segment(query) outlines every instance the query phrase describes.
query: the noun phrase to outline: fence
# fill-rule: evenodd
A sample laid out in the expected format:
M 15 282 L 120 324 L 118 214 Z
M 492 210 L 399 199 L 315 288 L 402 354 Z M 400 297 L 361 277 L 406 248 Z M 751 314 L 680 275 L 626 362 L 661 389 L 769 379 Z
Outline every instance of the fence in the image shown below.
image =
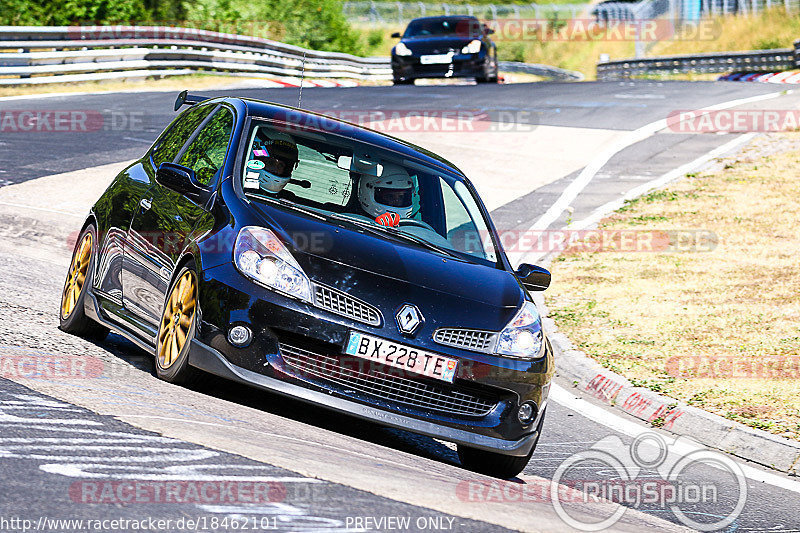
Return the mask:
M 588 14 L 591 5 L 586 3 L 570 4 L 456 4 L 412 2 L 348 1 L 343 3 L 343 12 L 348 19 L 355 22 L 377 24 L 403 24 L 417 17 L 440 15 L 471 15 L 483 20 L 492 20 L 504 18 L 563 19 L 579 18 Z

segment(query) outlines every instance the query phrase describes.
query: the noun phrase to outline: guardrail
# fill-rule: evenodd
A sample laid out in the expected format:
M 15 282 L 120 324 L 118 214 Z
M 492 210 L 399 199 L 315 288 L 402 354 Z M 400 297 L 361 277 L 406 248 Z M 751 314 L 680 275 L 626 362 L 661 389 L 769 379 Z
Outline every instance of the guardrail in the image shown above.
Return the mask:
M 597 80 L 602 81 L 619 80 L 652 73 L 715 73 L 738 72 L 760 72 L 791 69 L 798 65 L 798 50 L 800 46 L 796 41 L 794 49 L 778 49 L 738 52 L 728 52 L 632 59 L 603 62 L 597 64 Z
M 547 65 L 503 61 L 499 61 L 498 64 L 500 71 L 514 73 L 525 73 L 561 81 L 582 81 L 584 77 L 583 73 L 562 69 Z
M 0 27 L 0 86 L 180 75 L 201 71 L 211 71 L 224 74 L 257 76 L 274 75 L 299 77 L 304 71 L 306 76 L 317 78 L 343 78 L 363 80 L 391 80 L 391 67 L 388 57 L 364 58 L 342 53 L 313 51 L 267 39 L 188 28 L 129 26 L 16 27 Z M 527 65 L 523 63 L 506 63 L 510 69 L 558 79 L 578 79 L 579 74 L 543 65 Z
M 127 26 L 75 26 L 71 27 L 0 27 L 0 54 L 0 85 L 13 85 L 33 83 L 50 83 L 81 80 L 174 75 L 206 70 L 227 73 L 241 73 L 298 76 L 305 70 L 306 75 L 320 78 L 391 79 L 391 69 L 387 58 L 363 58 L 346 54 L 309 50 L 266 39 L 187 28 Z

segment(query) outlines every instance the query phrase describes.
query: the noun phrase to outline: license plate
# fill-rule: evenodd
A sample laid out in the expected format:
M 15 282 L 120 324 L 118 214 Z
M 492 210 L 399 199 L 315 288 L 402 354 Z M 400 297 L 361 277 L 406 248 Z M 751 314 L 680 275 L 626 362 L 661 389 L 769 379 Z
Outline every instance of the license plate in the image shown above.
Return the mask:
M 452 54 L 436 54 L 434 55 L 421 55 L 420 60 L 421 64 L 448 64 L 452 62 Z
M 368 360 L 376 361 L 389 366 L 452 383 L 454 379 L 458 360 L 440 355 L 357 332 L 350 332 L 349 340 L 343 353 Z

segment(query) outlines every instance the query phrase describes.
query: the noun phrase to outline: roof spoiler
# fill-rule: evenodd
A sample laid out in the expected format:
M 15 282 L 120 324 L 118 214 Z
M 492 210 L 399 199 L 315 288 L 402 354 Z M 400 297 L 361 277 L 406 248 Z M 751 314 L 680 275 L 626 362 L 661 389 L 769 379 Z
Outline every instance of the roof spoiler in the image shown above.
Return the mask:
M 207 97 L 195 95 L 190 95 L 187 90 L 183 90 L 178 96 L 175 103 L 174 110 L 177 111 L 184 105 L 194 105 L 203 101 L 210 99 L 210 97 Z

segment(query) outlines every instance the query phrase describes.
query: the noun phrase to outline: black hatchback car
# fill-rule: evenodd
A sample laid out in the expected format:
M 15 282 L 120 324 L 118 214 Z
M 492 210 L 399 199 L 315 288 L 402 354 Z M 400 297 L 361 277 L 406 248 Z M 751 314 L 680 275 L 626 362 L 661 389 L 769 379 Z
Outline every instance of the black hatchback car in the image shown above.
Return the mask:
M 191 104 L 161 135 L 144 156 L 120 173 L 92 208 L 79 234 L 62 296 L 59 326 L 66 332 L 99 338 L 114 330 L 155 355 L 157 377 L 173 383 L 187 383 L 206 372 L 390 426 L 457 443 L 462 463 L 470 469 L 511 478 L 524 468 L 539 439 L 554 367 L 553 354 L 528 290 L 543 290 L 551 283 L 548 271 L 528 264 L 513 271 L 486 210 L 468 179 L 449 162 L 397 139 L 335 119 L 265 102 L 235 98 L 204 99 L 181 94 L 175 105 Z
M 392 50 L 391 57 L 394 84 L 413 84 L 415 79 L 422 78 L 474 77 L 478 83 L 488 82 L 495 83 L 499 80 L 496 46 L 489 36 L 493 31 L 480 22 L 477 18 L 469 16 L 439 16 L 418 18 L 411 21 L 402 36 L 396 32 L 392 37 L 401 39 Z

